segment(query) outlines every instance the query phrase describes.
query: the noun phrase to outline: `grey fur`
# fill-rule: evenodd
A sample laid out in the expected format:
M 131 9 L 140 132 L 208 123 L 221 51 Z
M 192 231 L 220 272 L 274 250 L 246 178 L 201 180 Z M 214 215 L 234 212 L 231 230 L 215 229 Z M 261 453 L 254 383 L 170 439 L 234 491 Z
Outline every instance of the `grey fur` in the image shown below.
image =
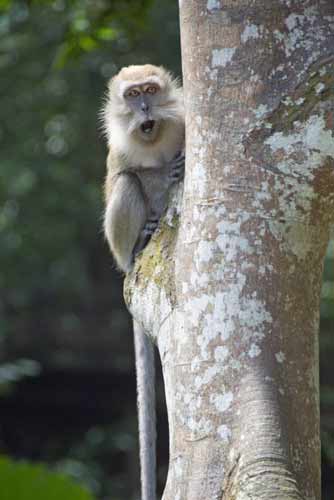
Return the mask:
M 156 424 L 155 391 L 155 376 L 154 353 L 154 348 L 153 344 L 138 323 L 134 321 L 134 337 L 137 381 L 138 411 L 139 430 L 141 475 L 141 500 L 156 500 Z

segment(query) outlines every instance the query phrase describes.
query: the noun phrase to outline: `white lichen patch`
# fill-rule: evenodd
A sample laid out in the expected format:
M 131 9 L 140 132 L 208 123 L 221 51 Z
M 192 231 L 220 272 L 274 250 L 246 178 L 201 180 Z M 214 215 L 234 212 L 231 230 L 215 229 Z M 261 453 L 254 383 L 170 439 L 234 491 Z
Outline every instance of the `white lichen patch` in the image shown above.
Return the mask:
M 206 310 L 210 302 L 209 296 L 203 294 L 199 297 L 193 297 L 190 301 L 186 302 L 185 307 L 185 312 L 187 316 L 189 323 L 195 326 L 198 326 L 200 319 L 202 315 Z
M 225 425 L 222 425 L 218 427 L 217 432 L 220 437 L 224 442 L 228 442 L 230 439 L 232 435 L 232 433 L 229 427 Z
M 194 196 L 202 197 L 205 193 L 207 177 L 207 169 L 205 164 L 206 156 L 206 138 L 204 135 L 203 128 L 199 125 L 196 127 L 194 127 L 193 140 L 193 154 L 196 159 L 196 163 L 192 169 L 189 172 L 185 179 L 185 189 L 190 189 L 194 194 Z
M 198 263 L 198 265 L 208 263 L 213 258 L 215 249 L 217 246 L 215 242 L 213 241 L 209 241 L 204 240 L 200 241 L 197 247 L 194 258 L 195 264 Z
M 186 417 L 184 423 L 193 434 L 194 432 L 194 434 L 196 438 L 196 434 L 204 435 L 205 436 L 211 434 L 214 429 L 213 423 L 210 420 L 203 417 L 198 420 L 197 420 L 191 416 L 189 417 L 190 416 Z
M 278 30 L 274 30 L 273 34 L 274 34 L 275 39 L 279 42 L 283 41 L 284 39 L 284 34 L 282 33 Z
M 242 43 L 244 43 L 248 41 L 250 39 L 256 39 L 260 37 L 259 29 L 257 25 L 253 24 L 247 23 L 245 28 L 241 35 L 241 39 Z
M 275 357 L 278 363 L 282 363 L 284 362 L 286 358 L 285 354 L 281 351 L 277 352 L 279 353 L 275 353 Z
M 210 384 L 218 373 L 220 373 L 218 366 L 214 365 L 206 369 L 203 375 L 200 375 L 195 378 L 195 386 L 196 390 L 197 390 L 206 385 Z
M 318 95 L 322 93 L 325 89 L 325 85 L 321 82 L 320 82 L 316 85 L 315 90 L 316 94 Z
M 200 327 L 200 332 L 197 337 L 197 343 L 200 349 L 200 358 L 203 360 L 210 360 L 210 346 L 213 341 L 226 342 L 236 331 L 236 325 L 238 325 L 239 334 L 249 341 L 249 346 L 245 352 L 240 355 L 240 359 L 235 360 L 238 364 L 237 369 L 240 369 L 240 361 L 248 352 L 249 357 L 254 357 L 258 355 L 258 341 L 264 338 L 266 332 L 270 332 L 270 328 L 268 331 L 268 324 L 272 323 L 272 318 L 264 302 L 257 298 L 255 293 L 250 296 L 244 296 L 243 291 L 246 281 L 246 277 L 241 271 L 235 275 L 234 282 L 230 284 L 224 292 L 216 292 L 214 297 L 206 297 L 203 301 L 195 302 L 193 307 L 197 307 L 197 311 L 192 311 L 188 304 L 185 311 L 189 311 L 189 322 Z M 220 345 L 215 348 L 214 354 L 215 360 L 222 364 L 227 358 L 229 353 L 227 345 Z M 201 377 L 195 381 L 197 387 L 205 383 Z
M 254 110 L 255 117 L 259 119 L 263 117 L 265 115 L 270 111 L 267 105 L 261 104 Z
M 216 409 L 220 412 L 224 412 L 229 409 L 233 401 L 234 397 L 232 392 L 227 392 L 224 394 L 211 394 L 210 397 L 210 402 L 215 405 Z
M 191 413 L 196 413 L 200 408 L 202 404 L 202 399 L 201 395 L 197 396 L 197 395 L 193 393 L 187 392 L 184 389 L 183 394 L 183 401 L 186 406 Z
M 297 26 L 298 20 L 301 20 L 305 17 L 304 16 L 296 15 L 295 13 L 291 13 L 285 21 L 285 23 L 289 31 L 292 31 Z
M 214 353 L 214 357 L 216 361 L 221 363 L 225 361 L 229 354 L 229 351 L 227 347 L 223 346 L 218 346 L 217 348 L 216 346 Z
M 212 53 L 212 57 L 211 64 L 213 68 L 218 67 L 224 67 L 229 63 L 231 62 L 233 57 L 236 50 L 236 48 L 225 48 L 223 49 L 213 49 Z
M 200 161 L 203 156 L 203 151 L 200 147 L 197 151 L 197 153 L 199 160 L 192 171 L 192 175 L 191 173 L 193 183 L 195 181 L 201 196 L 204 194 L 205 190 L 207 174 L 207 171 L 203 163 Z
M 283 42 L 283 47 L 285 51 L 286 57 L 290 57 L 293 52 L 302 48 L 306 54 L 308 52 L 307 65 L 316 60 L 319 54 L 317 48 L 317 44 L 325 39 L 326 35 L 323 31 L 322 27 L 315 22 L 319 16 L 317 12 L 312 6 L 304 10 L 304 14 L 291 13 L 286 19 L 285 24 L 288 33 L 283 33 L 276 31 L 274 33 L 275 38 L 279 43 Z
M 259 300 L 254 297 L 243 297 L 240 311 L 239 315 L 239 319 L 240 325 L 253 330 L 253 338 L 263 338 L 266 325 L 272 323 L 272 317 L 270 313 L 266 308 L 266 304 Z
M 248 352 L 248 356 L 251 358 L 254 358 L 258 356 L 261 352 L 261 350 L 257 344 L 252 343 L 250 348 Z
M 181 457 L 177 457 L 174 461 L 173 463 L 173 467 L 175 475 L 175 476 L 179 478 L 182 477 L 183 471 L 183 461 Z
M 207 3 L 207 8 L 209 12 L 213 12 L 219 10 L 221 8 L 221 4 L 220 0 L 208 0 Z
M 192 288 L 201 289 L 206 288 L 207 285 L 209 281 L 209 277 L 208 273 L 198 272 L 196 270 L 192 270 L 190 278 L 190 281 Z
M 314 189 L 312 182 L 316 169 L 320 167 L 328 157 L 334 158 L 334 138 L 330 130 L 326 129 L 325 121 L 323 116 L 313 115 L 304 123 L 295 123 L 295 131 L 287 136 L 281 132 L 276 133 L 265 142 L 270 145 L 274 153 L 282 150 L 287 154 L 285 160 L 277 163 L 276 167 L 289 179 L 285 182 L 277 175 L 274 182 L 275 191 L 282 193 L 279 199 L 279 209 L 284 215 L 285 222 L 281 223 L 276 219 L 274 213 L 268 223 L 269 230 L 283 246 L 285 252 L 291 252 L 299 259 L 306 259 L 311 251 L 315 240 L 319 238 L 319 232 L 316 226 L 309 223 L 309 216 L 313 202 L 319 195 Z M 295 153 L 299 153 L 301 160 L 296 163 L 295 158 Z
M 288 134 L 281 132 L 276 132 L 266 139 L 265 143 L 275 152 L 282 150 L 289 155 L 299 151 L 303 152 L 308 160 L 304 163 L 299 162 L 294 162 L 294 170 L 303 174 L 303 176 L 312 174 L 314 169 L 320 166 L 326 156 L 334 157 L 334 138 L 331 131 L 327 129 L 325 120 L 322 115 L 312 115 L 305 123 L 295 122 L 295 132 Z M 282 162 L 277 165 L 282 172 L 290 175 L 294 173 L 289 162 Z M 313 180 L 311 175 L 310 180 Z

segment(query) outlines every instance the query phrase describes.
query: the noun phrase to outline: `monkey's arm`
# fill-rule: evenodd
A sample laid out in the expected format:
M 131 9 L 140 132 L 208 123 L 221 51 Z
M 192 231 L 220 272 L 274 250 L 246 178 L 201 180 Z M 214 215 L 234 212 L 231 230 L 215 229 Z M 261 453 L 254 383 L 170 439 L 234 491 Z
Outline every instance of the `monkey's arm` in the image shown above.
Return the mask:
M 109 195 L 107 190 L 107 200 L 104 224 L 105 232 L 107 238 L 111 249 L 118 265 L 123 271 L 127 272 L 131 269 L 133 262 L 133 251 L 138 238 L 144 226 L 147 219 L 147 212 L 144 197 L 139 180 L 135 174 L 124 172 L 114 176 L 112 189 L 110 190 Z
M 105 186 L 106 209 L 105 216 L 105 233 L 112 252 L 118 265 L 123 271 L 128 272 L 131 268 L 135 257 L 147 244 L 158 225 L 161 216 L 166 206 L 168 189 L 173 183 L 177 182 L 183 177 L 184 169 L 184 154 L 180 153 L 165 165 L 158 167 L 129 167 L 122 158 L 110 148 L 107 162 L 108 170 Z
M 184 175 L 184 169 L 185 157 L 183 152 L 180 152 L 169 162 L 161 167 L 138 167 L 132 168 L 128 171 L 135 172 L 138 177 L 141 181 L 146 200 L 148 200 L 148 216 L 145 225 L 141 231 L 133 251 L 134 257 L 146 246 L 157 227 L 162 214 L 166 207 L 168 192 L 171 185 L 181 180 Z

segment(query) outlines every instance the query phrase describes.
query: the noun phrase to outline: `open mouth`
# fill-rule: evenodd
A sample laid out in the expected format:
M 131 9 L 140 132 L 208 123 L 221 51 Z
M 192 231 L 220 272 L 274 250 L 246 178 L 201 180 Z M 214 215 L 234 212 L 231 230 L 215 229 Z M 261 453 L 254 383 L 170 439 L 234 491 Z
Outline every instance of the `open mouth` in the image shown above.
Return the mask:
M 144 122 L 143 122 L 141 126 L 140 127 L 143 133 L 147 134 L 151 133 L 154 127 L 155 123 L 155 121 L 153 120 L 148 120 Z

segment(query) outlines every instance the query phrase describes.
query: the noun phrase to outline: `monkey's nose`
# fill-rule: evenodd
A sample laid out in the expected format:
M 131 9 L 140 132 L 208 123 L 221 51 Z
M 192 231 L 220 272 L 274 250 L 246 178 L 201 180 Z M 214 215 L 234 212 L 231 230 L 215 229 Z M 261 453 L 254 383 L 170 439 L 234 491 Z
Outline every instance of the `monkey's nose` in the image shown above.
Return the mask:
M 141 104 L 141 110 L 146 113 L 149 111 L 149 106 L 144 100 Z

